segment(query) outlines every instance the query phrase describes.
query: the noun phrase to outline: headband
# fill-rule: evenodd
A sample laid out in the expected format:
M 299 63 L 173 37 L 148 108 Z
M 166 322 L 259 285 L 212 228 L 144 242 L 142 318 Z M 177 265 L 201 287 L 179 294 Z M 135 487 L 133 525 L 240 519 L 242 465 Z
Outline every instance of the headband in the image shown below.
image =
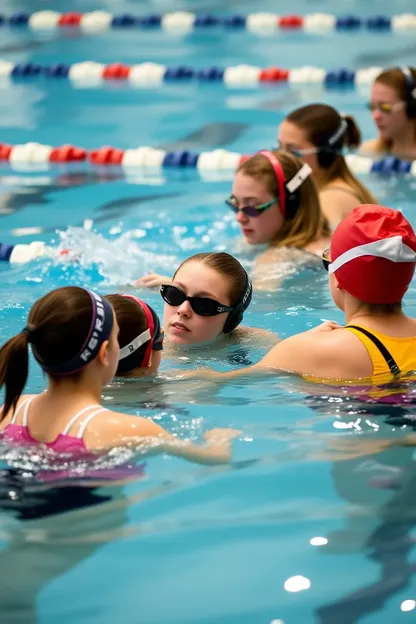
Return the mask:
M 80 370 L 96 358 L 103 342 L 109 339 L 114 323 L 114 312 L 110 303 L 95 292 L 86 290 L 91 299 L 92 307 L 92 317 L 89 331 L 83 344 L 77 355 L 67 362 L 55 365 L 46 365 L 39 357 L 36 353 L 36 348 L 32 349 L 35 358 L 45 372 L 54 375 L 70 375 Z
M 279 203 L 281 211 L 284 217 L 286 216 L 286 190 L 292 195 L 309 176 L 312 171 L 311 167 L 305 163 L 298 171 L 289 182 L 286 183 L 283 169 L 278 159 L 272 151 L 265 150 L 258 152 L 265 157 L 271 164 L 275 173 L 278 187 L 279 197 Z
M 135 296 L 128 294 L 122 294 L 121 296 L 134 302 L 142 309 L 145 314 L 148 326 L 145 330 L 120 350 L 118 372 L 127 372 L 139 366 L 144 367 L 148 366 L 150 359 L 152 350 L 163 350 L 163 338 L 161 341 L 162 332 L 159 317 L 149 305 Z M 147 342 L 148 344 L 143 358 L 140 362 L 132 363 L 122 362 L 139 349 L 139 348 Z

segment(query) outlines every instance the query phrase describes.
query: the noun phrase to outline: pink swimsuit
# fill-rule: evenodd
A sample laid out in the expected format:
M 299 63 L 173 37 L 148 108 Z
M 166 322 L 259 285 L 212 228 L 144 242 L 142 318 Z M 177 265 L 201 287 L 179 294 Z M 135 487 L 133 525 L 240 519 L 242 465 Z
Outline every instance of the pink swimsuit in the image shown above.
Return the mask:
M 90 405 L 76 413 L 67 424 L 63 432 L 59 434 L 53 442 L 41 442 L 32 437 L 28 428 L 28 414 L 30 405 L 35 397 L 31 397 L 21 403 L 14 413 L 11 423 L 2 431 L 2 437 L 7 440 L 18 445 L 37 444 L 42 444 L 57 453 L 62 454 L 92 455 L 86 448 L 83 438 L 86 428 L 93 418 L 100 413 L 107 410 L 97 405 Z M 78 421 L 78 419 L 90 410 L 92 410 L 90 414 L 86 417 L 80 425 L 76 436 L 69 435 L 70 428 Z M 17 419 L 21 410 L 23 410 L 22 424 L 17 424 Z
M 104 411 L 109 411 L 98 405 L 90 405 L 77 412 L 70 420 L 62 431 L 53 442 L 42 442 L 32 437 L 28 427 L 28 414 L 30 405 L 35 396 L 22 402 L 16 410 L 11 421 L 0 434 L 0 438 L 18 446 L 37 445 L 43 445 L 57 454 L 68 454 L 76 456 L 72 459 L 96 459 L 97 455 L 87 450 L 83 438 L 86 428 L 95 416 Z M 78 470 L 43 470 L 36 475 L 43 481 L 50 481 L 65 478 L 82 478 L 123 479 L 134 476 L 144 476 L 144 465 L 126 464 L 110 468 L 91 468 L 81 474 Z M 69 434 L 71 427 L 90 410 L 90 414 L 80 423 L 76 437 Z M 22 424 L 16 422 L 21 409 L 23 411 Z

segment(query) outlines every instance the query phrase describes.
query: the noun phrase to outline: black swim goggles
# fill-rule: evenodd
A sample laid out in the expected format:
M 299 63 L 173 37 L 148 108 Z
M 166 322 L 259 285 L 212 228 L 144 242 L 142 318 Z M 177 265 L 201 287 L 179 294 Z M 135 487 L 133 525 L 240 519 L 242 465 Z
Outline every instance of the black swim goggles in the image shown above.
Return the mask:
M 322 262 L 325 269 L 327 272 L 329 269 L 329 265 L 331 264 L 330 255 L 330 249 L 327 249 L 323 252 L 322 257 Z
M 160 289 L 160 293 L 164 301 L 171 306 L 177 307 L 186 301 L 188 301 L 193 311 L 200 316 L 214 316 L 226 312 L 232 312 L 235 308 L 224 305 L 213 299 L 205 297 L 189 297 L 180 289 L 172 285 L 162 285 Z

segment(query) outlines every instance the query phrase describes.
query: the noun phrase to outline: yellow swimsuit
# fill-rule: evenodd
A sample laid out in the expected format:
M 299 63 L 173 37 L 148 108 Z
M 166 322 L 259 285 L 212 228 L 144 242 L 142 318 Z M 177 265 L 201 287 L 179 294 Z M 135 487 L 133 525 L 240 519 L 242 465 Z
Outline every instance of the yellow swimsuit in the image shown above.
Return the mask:
M 389 373 L 395 374 L 404 373 L 412 371 L 416 371 L 416 336 L 401 338 L 388 336 L 362 327 L 347 325 L 345 328 L 354 333 L 366 348 L 373 365 L 373 376 Z M 393 366 L 396 365 L 397 369 Z

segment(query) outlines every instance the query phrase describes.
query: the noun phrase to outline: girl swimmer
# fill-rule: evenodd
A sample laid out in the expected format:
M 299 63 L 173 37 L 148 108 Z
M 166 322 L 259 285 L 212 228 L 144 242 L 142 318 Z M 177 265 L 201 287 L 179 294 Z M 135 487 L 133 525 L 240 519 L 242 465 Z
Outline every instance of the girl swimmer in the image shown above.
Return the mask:
M 119 356 L 118 325 L 112 306 L 106 299 L 91 291 L 76 287 L 63 287 L 50 292 L 35 303 L 30 311 L 27 325 L 16 335 L 8 340 L 0 350 L 0 387 L 5 386 L 5 401 L 1 411 L 0 431 L 3 439 L 10 444 L 23 445 L 42 444 L 52 451 L 79 456 L 117 446 L 131 445 L 151 447 L 152 452 L 165 452 L 199 463 L 214 464 L 228 462 L 231 456 L 230 440 L 237 432 L 230 430 L 212 430 L 205 434 L 206 444 L 201 446 L 186 442 L 179 442 L 160 426 L 148 419 L 111 411 L 100 406 L 102 388 L 111 381 L 117 369 Z M 22 396 L 28 375 L 28 347 L 31 343 L 34 357 L 48 377 L 48 389 L 40 395 Z
M 278 143 L 280 148 L 286 150 L 299 157 L 312 168 L 313 176 L 318 187 L 321 208 L 333 229 L 356 205 L 376 203 L 376 199 L 351 171 L 348 166 L 342 152 L 344 148 L 356 148 L 360 145 L 361 135 L 353 117 L 349 115 L 341 116 L 333 107 L 323 104 L 311 104 L 297 109 L 288 115 L 279 127 L 278 136 Z

